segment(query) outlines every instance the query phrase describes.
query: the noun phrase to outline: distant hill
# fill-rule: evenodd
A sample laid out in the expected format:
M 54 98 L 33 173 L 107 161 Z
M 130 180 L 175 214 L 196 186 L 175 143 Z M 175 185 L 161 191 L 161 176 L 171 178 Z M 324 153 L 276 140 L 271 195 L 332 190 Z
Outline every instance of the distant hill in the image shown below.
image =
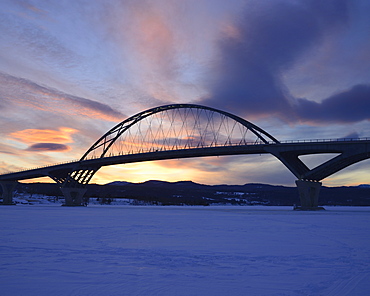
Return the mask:
M 119 186 L 123 186 L 129 184 L 130 184 L 130 182 L 120 181 L 115 181 L 113 182 L 105 184 L 108 185 Z
M 252 205 L 258 204 L 267 205 L 287 205 L 291 206 L 295 204 L 299 205 L 298 191 L 296 187 L 291 187 L 263 184 L 252 183 L 241 185 L 207 185 L 195 183 L 191 181 L 186 181 L 170 182 L 154 180 L 150 180 L 142 183 L 133 183 L 122 181 L 116 181 L 103 185 L 91 184 L 87 185 L 87 192 L 85 196 L 107 200 L 122 198 L 131 199 L 136 201 L 140 204 L 183 205 L 202 205 L 219 204 Z M 351 187 L 327 187 L 323 186 L 320 193 L 319 202 L 320 205 L 337 205 L 370 206 L 370 185 L 362 184 L 362 185 Z M 42 194 L 52 196 L 62 196 L 58 184 L 52 183 L 19 183 L 16 189 L 18 192 L 22 192 L 30 194 Z

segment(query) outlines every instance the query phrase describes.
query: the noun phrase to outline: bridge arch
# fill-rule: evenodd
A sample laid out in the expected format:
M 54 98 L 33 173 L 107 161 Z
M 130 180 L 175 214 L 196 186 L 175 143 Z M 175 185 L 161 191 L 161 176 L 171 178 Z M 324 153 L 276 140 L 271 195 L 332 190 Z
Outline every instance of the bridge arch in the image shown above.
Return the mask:
M 274 137 L 259 127 L 248 121 L 233 114 L 213 108 L 194 104 L 171 104 L 148 109 L 126 119 L 112 128 L 94 143 L 81 158 L 80 161 L 95 158 L 102 158 L 107 156 L 169 150 L 206 147 L 229 146 L 255 144 L 280 143 Z

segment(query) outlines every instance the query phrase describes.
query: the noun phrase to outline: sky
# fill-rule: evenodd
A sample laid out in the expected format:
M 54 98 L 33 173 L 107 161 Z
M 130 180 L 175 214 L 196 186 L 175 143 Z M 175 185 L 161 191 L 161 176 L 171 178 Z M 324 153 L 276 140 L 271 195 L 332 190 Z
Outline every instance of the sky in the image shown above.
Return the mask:
M 92 144 L 112 127 L 134 114 L 153 107 L 174 103 L 190 103 L 203 105 L 227 111 L 244 118 L 265 130 L 279 140 L 325 139 L 370 137 L 370 2 L 366 0 L 242 0 L 158 0 L 154 1 L 128 0 L 84 0 L 46 1 L 0 0 L 0 173 L 79 159 Z M 207 184 L 228 184 L 265 183 L 294 186 L 295 176 L 271 155 L 247 155 L 173 160 L 105 167 L 95 175 L 91 182 L 102 184 L 116 180 L 138 182 L 153 179 L 170 181 L 187 180 Z M 323 184 L 329 186 L 356 185 L 370 182 L 369 175 L 370 159 L 351 166 L 323 180 Z M 330 156 L 302 157 L 310 168 Z M 32 181 L 52 181 L 45 178 Z

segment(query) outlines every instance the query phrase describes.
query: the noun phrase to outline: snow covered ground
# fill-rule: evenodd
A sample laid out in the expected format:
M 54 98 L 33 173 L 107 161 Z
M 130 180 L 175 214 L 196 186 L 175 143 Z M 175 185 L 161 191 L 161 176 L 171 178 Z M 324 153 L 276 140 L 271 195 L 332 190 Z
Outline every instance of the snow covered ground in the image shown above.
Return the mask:
M 296 212 L 289 207 L 189 207 L 109 206 L 91 205 L 87 207 L 62 207 L 58 204 L 34 205 L 19 205 L 13 206 L 0 206 L 0 295 L 6 296 L 29 295 L 210 295 L 352 295 L 370 295 L 370 208 L 350 207 L 326 207 L 327 211 L 313 212 Z

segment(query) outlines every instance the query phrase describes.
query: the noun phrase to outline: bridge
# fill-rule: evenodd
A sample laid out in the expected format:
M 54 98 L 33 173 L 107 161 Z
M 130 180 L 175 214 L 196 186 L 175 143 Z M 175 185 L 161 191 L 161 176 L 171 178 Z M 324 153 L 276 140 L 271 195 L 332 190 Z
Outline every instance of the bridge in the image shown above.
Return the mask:
M 94 143 L 79 160 L 68 163 L 53 165 L 0 175 L 0 182 L 3 192 L 3 204 L 13 204 L 13 192 L 18 181 L 48 176 L 60 185 L 61 190 L 65 198 L 65 205 L 72 206 L 82 205 L 86 191 L 86 186 L 94 175 L 101 167 L 120 164 L 159 160 L 198 157 L 230 155 L 263 154 L 272 154 L 284 164 L 297 179 L 296 183 L 298 190 L 302 209 L 318 209 L 318 202 L 321 180 L 355 163 L 370 158 L 370 138 L 281 142 L 259 127 L 248 121 L 233 114 L 220 110 L 204 106 L 192 104 L 171 104 L 146 110 L 128 118 L 115 126 Z M 314 168 L 310 169 L 300 160 L 298 156 L 324 153 L 334 153 L 338 155 Z

